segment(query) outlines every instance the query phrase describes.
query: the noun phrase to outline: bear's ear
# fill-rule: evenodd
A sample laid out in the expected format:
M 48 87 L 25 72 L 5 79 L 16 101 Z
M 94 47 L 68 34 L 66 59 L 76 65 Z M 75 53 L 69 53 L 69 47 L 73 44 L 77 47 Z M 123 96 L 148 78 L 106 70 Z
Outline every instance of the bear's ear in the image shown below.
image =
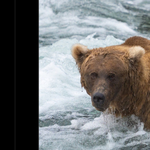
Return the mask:
M 77 44 L 73 45 L 71 50 L 73 58 L 74 58 L 80 70 L 81 65 L 86 57 L 89 56 L 87 54 L 90 50 L 87 48 L 88 47 L 80 44 Z
M 129 48 L 129 58 L 132 63 L 140 59 L 145 53 L 145 49 L 140 46 L 131 46 L 133 47 Z

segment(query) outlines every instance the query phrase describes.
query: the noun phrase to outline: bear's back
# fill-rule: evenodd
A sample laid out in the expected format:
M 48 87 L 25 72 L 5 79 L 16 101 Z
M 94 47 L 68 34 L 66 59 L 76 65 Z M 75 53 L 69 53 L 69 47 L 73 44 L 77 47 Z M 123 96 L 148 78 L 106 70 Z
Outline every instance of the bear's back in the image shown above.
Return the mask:
M 131 37 L 126 40 L 122 45 L 133 46 L 139 46 L 143 47 L 146 51 L 146 52 L 150 52 L 150 40 L 147 39 L 142 37 L 136 36 L 132 37 Z

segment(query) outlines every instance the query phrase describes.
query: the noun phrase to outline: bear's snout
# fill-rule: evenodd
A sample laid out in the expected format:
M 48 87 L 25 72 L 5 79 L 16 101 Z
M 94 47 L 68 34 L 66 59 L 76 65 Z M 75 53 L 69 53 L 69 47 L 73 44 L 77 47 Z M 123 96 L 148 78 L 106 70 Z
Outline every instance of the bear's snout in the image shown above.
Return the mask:
M 102 105 L 104 103 L 105 97 L 102 93 L 101 93 L 98 92 L 94 94 L 92 99 L 96 106 L 97 105 Z

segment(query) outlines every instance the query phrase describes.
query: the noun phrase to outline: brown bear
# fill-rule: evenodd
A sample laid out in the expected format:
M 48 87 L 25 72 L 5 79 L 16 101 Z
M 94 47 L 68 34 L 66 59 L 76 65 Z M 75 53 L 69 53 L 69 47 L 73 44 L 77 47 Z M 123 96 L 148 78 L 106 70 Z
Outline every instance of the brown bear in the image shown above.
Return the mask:
M 117 116 L 128 116 L 133 114 L 139 117 L 139 118 L 144 124 L 144 128 L 150 130 L 150 40 L 137 36 L 133 36 L 135 37 L 128 38 L 123 44 L 119 45 L 110 46 L 103 48 L 101 47 L 90 50 L 85 46 L 80 44 L 76 44 L 72 46 L 72 55 L 74 58 L 78 67 L 79 71 L 81 75 L 81 83 L 82 87 L 84 87 L 87 92 L 91 97 L 92 105 L 98 110 L 103 112 L 107 110 L 111 113 L 113 113 Z

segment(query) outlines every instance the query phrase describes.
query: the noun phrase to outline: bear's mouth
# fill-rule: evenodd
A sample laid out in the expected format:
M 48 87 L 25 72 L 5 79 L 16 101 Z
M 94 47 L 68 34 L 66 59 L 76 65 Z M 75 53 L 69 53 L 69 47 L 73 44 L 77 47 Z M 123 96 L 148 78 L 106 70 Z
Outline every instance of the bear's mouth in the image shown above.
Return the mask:
M 96 107 L 94 108 L 97 110 L 103 112 L 106 110 L 104 107 L 98 107 L 100 108 Z
M 93 108 L 94 106 L 96 110 L 104 112 L 104 111 L 108 108 L 102 105 L 95 105 L 92 101 Z

